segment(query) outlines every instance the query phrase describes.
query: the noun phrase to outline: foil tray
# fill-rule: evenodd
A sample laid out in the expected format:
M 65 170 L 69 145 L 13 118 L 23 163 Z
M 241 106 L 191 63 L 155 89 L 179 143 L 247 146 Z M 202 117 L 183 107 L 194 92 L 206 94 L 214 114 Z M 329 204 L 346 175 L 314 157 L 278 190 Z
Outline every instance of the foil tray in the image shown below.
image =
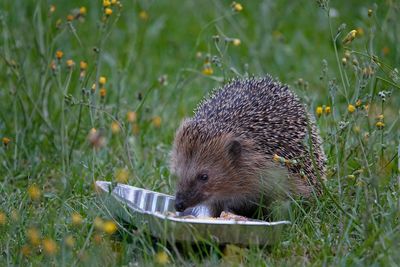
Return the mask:
M 187 242 L 206 241 L 211 239 L 221 244 L 229 243 L 247 245 L 269 245 L 277 242 L 282 235 L 283 226 L 290 224 L 290 221 L 283 221 L 269 222 L 257 220 L 240 221 L 234 220 L 225 220 L 208 217 L 209 213 L 205 206 L 198 206 L 188 209 L 183 212 L 176 212 L 174 206 L 174 197 L 169 195 L 123 184 L 119 184 L 112 186 L 111 182 L 101 181 L 96 181 L 96 185 L 101 193 L 101 198 L 106 206 L 112 214 L 138 227 L 143 226 L 147 226 L 149 231 L 152 236 L 162 239 L 166 239 L 170 242 Z M 192 215 L 189 219 L 187 215 Z

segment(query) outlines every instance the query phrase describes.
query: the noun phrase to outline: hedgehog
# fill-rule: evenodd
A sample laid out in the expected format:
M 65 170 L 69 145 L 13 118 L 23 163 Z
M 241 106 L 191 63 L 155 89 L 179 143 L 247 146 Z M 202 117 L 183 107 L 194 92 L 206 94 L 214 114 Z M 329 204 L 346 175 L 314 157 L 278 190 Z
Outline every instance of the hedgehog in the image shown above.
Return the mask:
M 289 87 L 268 75 L 262 78 L 235 79 L 221 88 L 215 90 L 198 105 L 192 118 L 184 119 L 176 132 L 170 156 L 170 166 L 171 174 L 178 178 L 175 199 L 175 209 L 179 212 L 201 204 L 207 207 L 211 216 L 217 217 L 224 211 L 247 217 L 267 218 L 271 204 L 278 199 L 291 198 L 298 196 L 308 198 L 312 195 L 320 195 L 326 169 L 326 158 L 322 147 L 322 143 L 314 118 Z

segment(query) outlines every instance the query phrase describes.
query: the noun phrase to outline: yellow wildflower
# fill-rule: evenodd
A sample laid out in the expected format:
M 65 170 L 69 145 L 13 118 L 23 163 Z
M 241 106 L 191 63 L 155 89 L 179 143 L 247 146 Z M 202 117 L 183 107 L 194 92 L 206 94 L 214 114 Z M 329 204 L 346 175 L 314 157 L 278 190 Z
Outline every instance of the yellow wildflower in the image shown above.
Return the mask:
M 86 15 L 87 14 L 87 10 L 86 7 L 82 6 L 81 8 L 80 6 L 79 13 L 81 15 Z
M 276 154 L 273 155 L 273 160 L 276 162 L 280 162 L 281 157 Z
M 379 129 L 383 129 L 385 125 L 384 122 L 380 121 L 376 122 L 376 127 Z
M 161 265 L 164 265 L 169 263 L 170 262 L 168 254 L 164 251 L 159 251 L 161 252 L 157 252 L 155 256 L 155 262 Z
M 100 76 L 99 79 L 99 84 L 102 86 L 106 84 L 107 80 L 105 76 Z
M 60 50 L 56 51 L 56 57 L 57 59 L 61 59 L 62 58 L 64 53 Z
M 222 257 L 224 261 L 230 265 L 232 265 L 243 262 L 244 258 L 246 254 L 246 249 L 239 247 L 235 245 L 229 244 L 228 246 L 227 244 L 223 251 L 223 255 Z
M 36 201 L 40 199 L 41 195 L 41 191 L 37 185 L 35 184 L 31 184 L 33 185 L 29 186 L 28 190 L 28 194 L 31 199 L 31 200 Z
M 2 140 L 4 146 L 7 146 L 11 140 L 9 138 L 5 137 L 3 137 Z
M 104 13 L 106 14 L 104 15 L 110 16 L 113 12 L 114 11 L 110 8 L 105 8 Z
M 80 69 L 82 70 L 86 70 L 88 66 L 88 64 L 84 61 L 80 61 Z
M 205 75 L 211 75 L 213 74 L 213 70 L 210 65 L 207 65 L 203 68 L 202 73 Z
M 113 221 L 109 220 L 105 222 L 104 221 L 103 227 L 103 231 L 108 234 L 110 235 L 114 234 L 117 230 L 118 229 L 116 224 Z
M 140 10 L 139 17 L 140 19 L 144 21 L 147 21 L 149 16 L 147 12 L 143 10 L 141 12 Z
M 322 115 L 323 111 L 323 110 L 322 106 L 318 106 L 316 109 L 316 113 L 318 116 Z
M 239 46 L 241 44 L 241 40 L 237 38 L 234 38 L 232 41 L 232 42 L 234 46 Z
M 75 238 L 71 235 L 69 235 L 65 237 L 64 241 L 67 246 L 71 248 L 73 248 L 75 245 Z
M 74 16 L 70 14 L 69 15 L 68 14 L 66 18 L 68 22 L 70 22 L 74 20 Z
M 325 114 L 327 115 L 331 113 L 331 107 L 329 106 L 325 106 Z
M 131 123 L 135 122 L 137 118 L 137 116 L 136 112 L 130 111 L 128 112 L 127 113 L 127 121 Z
M 350 44 L 355 38 L 357 34 L 357 30 L 353 30 L 349 32 L 343 40 L 343 42 L 342 40 L 343 44 Z
M 156 116 L 152 118 L 152 123 L 154 127 L 159 128 L 161 125 L 162 120 L 160 116 Z
M 132 127 L 132 132 L 135 136 L 136 135 L 139 133 L 140 129 L 138 124 L 136 123 L 134 123 Z
M 120 169 L 116 171 L 115 176 L 117 182 L 120 183 L 127 183 L 129 175 L 129 173 L 127 169 Z
M 58 249 L 57 245 L 55 241 L 49 238 L 47 238 L 43 240 L 43 244 L 42 242 L 44 252 L 48 255 L 50 256 L 55 255 Z
M 68 59 L 66 62 L 66 64 L 68 68 L 72 68 L 75 64 L 75 63 L 72 59 Z
M 233 2 L 232 5 L 231 5 L 234 11 L 239 12 L 243 10 L 243 6 L 239 3 Z
M 385 115 L 381 114 L 376 117 L 378 121 L 379 120 L 383 120 L 384 118 L 384 116 Z
M 27 231 L 27 236 L 30 242 L 33 246 L 38 246 L 40 243 L 40 235 L 39 231 L 35 228 L 29 228 Z
M 355 104 L 356 107 L 360 107 L 362 103 L 363 102 L 359 99 L 358 99 Z
M 385 45 L 382 49 L 382 52 L 384 56 L 388 55 L 390 51 L 390 48 L 386 46 Z
M 348 112 L 353 113 L 356 109 L 354 105 L 350 104 L 349 103 L 347 110 L 348 108 Z
M 29 245 L 26 244 L 21 247 L 21 252 L 24 257 L 28 257 L 31 253 L 31 249 Z
M 103 88 L 102 89 L 101 88 L 99 92 L 101 97 L 104 98 L 106 95 L 106 90 L 107 89 Z
M 96 85 L 97 84 L 93 83 L 91 89 L 93 94 L 96 90 Z
M 103 7 L 109 7 L 111 4 L 112 3 L 108 0 L 103 0 Z
M 56 9 L 56 6 L 55 5 L 51 5 L 50 7 L 50 11 L 49 9 L 50 13 L 54 13 Z
M 71 221 L 73 225 L 78 226 L 82 224 L 83 220 L 82 216 L 77 212 L 74 212 L 71 216 Z
M 111 124 L 111 130 L 113 134 L 118 134 L 121 130 L 119 123 L 115 121 L 114 120 Z
M 0 226 L 2 226 L 6 224 L 7 222 L 7 218 L 5 213 L 4 212 L 0 212 Z
M 359 27 L 355 30 L 357 31 L 357 35 L 362 36 L 364 35 L 364 31 L 363 28 Z
M 111 0 L 111 4 L 113 5 L 117 3 L 117 0 Z

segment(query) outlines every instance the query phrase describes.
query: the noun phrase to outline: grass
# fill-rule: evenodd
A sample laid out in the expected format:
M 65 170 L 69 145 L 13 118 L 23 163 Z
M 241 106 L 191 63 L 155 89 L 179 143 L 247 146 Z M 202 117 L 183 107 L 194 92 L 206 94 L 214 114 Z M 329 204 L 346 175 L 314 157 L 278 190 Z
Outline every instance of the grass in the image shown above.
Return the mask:
M 376 6 L 373 1 L 260 1 L 243 1 L 243 11 L 233 12 L 230 1 L 121 1 L 123 6 L 111 5 L 112 14 L 106 17 L 101 1 L 31 1 L 18 0 L 0 2 L 1 37 L 0 42 L 0 133 L 3 143 L 0 149 L 0 265 L 110 266 L 134 264 L 212 265 L 216 264 L 273 265 L 372 265 L 397 266 L 400 261 L 398 250 L 400 243 L 399 218 L 400 214 L 399 139 L 399 97 L 400 27 L 399 21 L 400 5 L 397 1 L 382 1 Z M 152 240 L 139 229 L 133 230 L 118 224 L 102 207 L 93 186 L 95 180 L 120 181 L 166 193 L 174 193 L 174 181 L 169 177 L 168 156 L 174 133 L 181 119 L 190 115 L 204 95 L 233 77 L 261 76 L 267 73 L 290 85 L 316 115 L 328 160 L 328 175 L 323 196 L 304 204 L 292 203 L 288 209 L 292 223 L 282 235 L 284 241 L 271 247 L 220 247 L 213 243 L 198 250 L 177 251 L 161 240 Z M 342 41 L 352 29 L 358 29 L 355 39 L 344 45 Z M 88 64 L 86 69 L 80 69 L 80 60 Z M 104 85 L 99 83 L 101 75 L 107 79 Z M 56 51 L 62 51 L 63 55 L 57 60 Z

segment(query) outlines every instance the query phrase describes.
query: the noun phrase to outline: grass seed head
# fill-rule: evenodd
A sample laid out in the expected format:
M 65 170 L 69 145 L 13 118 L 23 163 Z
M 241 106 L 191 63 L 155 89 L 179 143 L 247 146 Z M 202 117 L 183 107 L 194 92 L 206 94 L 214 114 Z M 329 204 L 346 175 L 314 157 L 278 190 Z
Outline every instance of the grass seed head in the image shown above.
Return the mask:
M 346 45 L 351 43 L 355 38 L 357 34 L 357 30 L 353 30 L 349 32 L 343 40 L 342 42 Z

